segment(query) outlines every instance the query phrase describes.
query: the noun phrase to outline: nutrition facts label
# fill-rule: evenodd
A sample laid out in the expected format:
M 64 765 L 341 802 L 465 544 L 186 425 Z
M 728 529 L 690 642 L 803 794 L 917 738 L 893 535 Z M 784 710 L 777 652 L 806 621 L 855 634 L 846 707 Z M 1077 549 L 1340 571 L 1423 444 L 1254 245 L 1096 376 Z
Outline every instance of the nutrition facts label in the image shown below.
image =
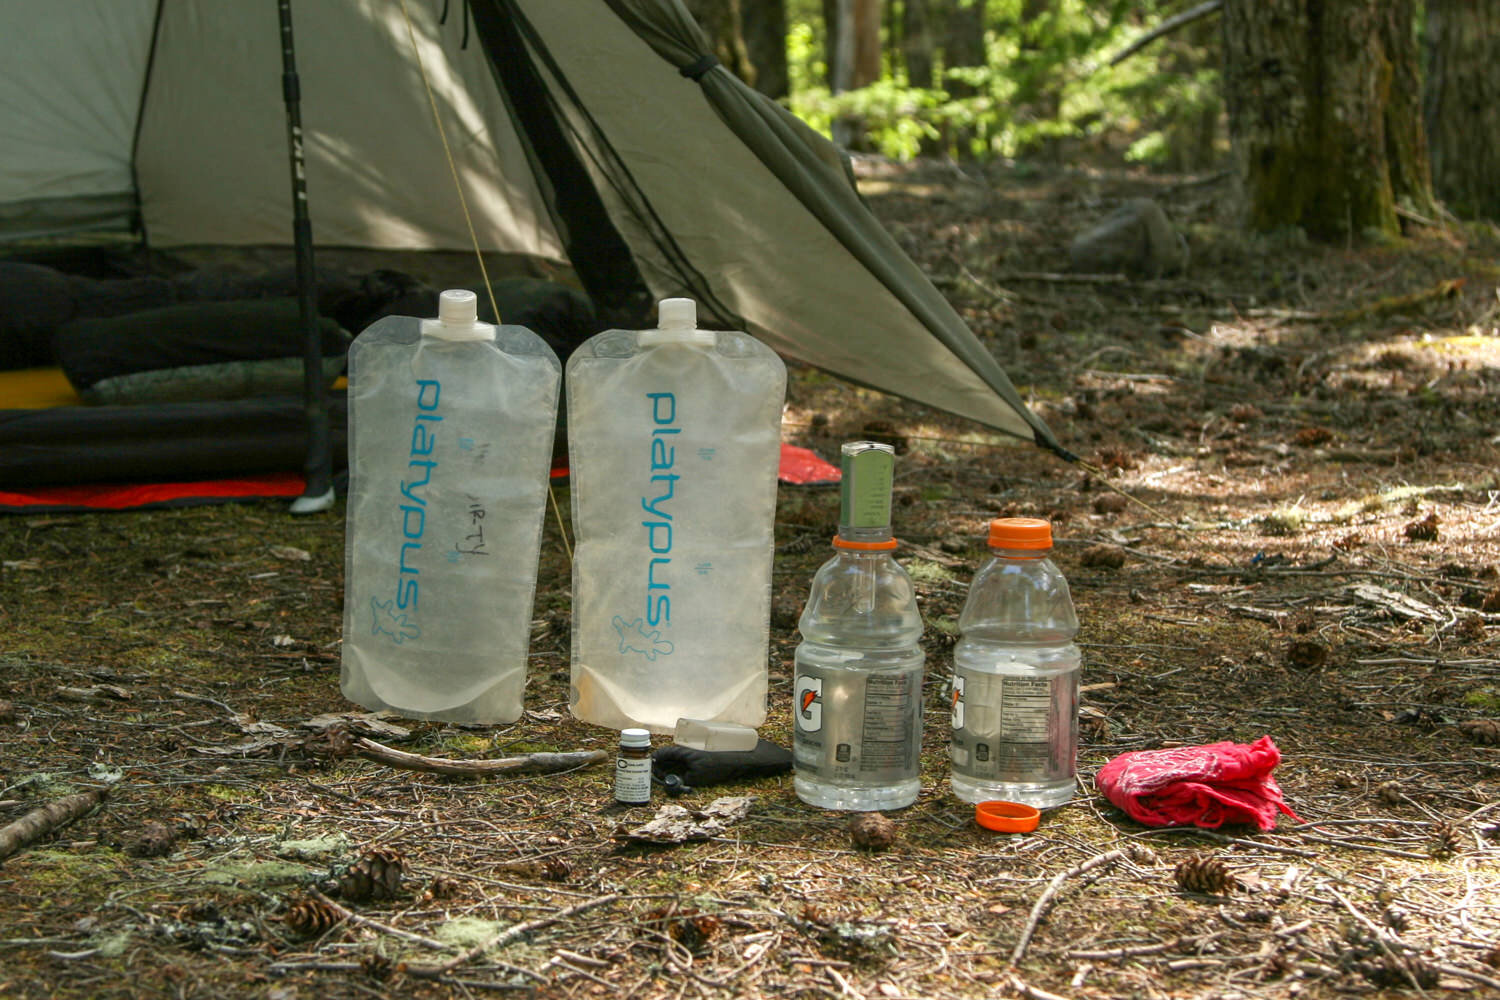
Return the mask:
M 1064 779 L 1074 772 L 1073 743 L 1076 675 L 1026 676 L 1004 675 L 956 667 L 951 757 L 955 773 L 975 780 L 1028 782 Z
M 911 733 L 912 699 L 911 674 L 873 675 L 867 678 L 865 687 L 863 748 L 861 770 L 869 771 L 904 766 L 912 748 Z
M 1000 686 L 1000 732 L 1005 734 L 1006 741 L 1047 743 L 1048 738 L 1048 725 L 1052 702 L 1051 680 L 1047 678 L 1004 677 Z

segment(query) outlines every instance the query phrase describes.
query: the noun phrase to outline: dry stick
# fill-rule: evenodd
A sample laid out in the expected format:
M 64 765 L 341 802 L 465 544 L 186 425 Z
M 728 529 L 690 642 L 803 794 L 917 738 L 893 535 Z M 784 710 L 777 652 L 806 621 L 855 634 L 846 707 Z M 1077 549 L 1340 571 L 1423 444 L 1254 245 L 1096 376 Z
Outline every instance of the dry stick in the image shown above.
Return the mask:
M 430 757 L 398 750 L 364 737 L 358 737 L 352 743 L 360 757 L 397 768 L 433 773 L 468 776 L 487 776 L 501 774 L 553 773 L 605 761 L 609 755 L 604 750 L 559 752 L 540 752 L 490 760 L 467 761 Z
M 36 840 L 84 815 L 100 804 L 108 792 L 101 788 L 62 797 L 34 810 L 0 830 L 0 860 L 5 859 Z
M 309 894 L 344 920 L 354 925 L 363 927 L 436 950 L 444 951 L 450 948 L 449 944 L 364 917 L 344 907 L 316 889 L 311 889 Z
M 1411 968 L 1395 953 L 1386 941 L 1382 929 L 1367 917 L 1359 912 L 1348 899 L 1331 886 L 1327 886 L 1327 891 L 1359 922 L 1369 931 L 1374 941 L 1393 966 L 1401 972 L 1420 996 L 1427 995 Z
M 1010 978 L 1012 987 L 1020 996 L 1032 1000 L 1072 1000 L 1066 996 L 1052 993 L 1026 983 L 1012 974 Z
M 1038 899 L 1032 910 L 1026 925 L 1012 953 L 1010 960 L 1011 965 L 1017 965 L 1023 957 L 1042 918 L 1063 882 L 1072 877 L 1083 874 L 1095 868 L 1112 863 L 1130 855 L 1131 851 L 1127 848 L 1118 848 L 1098 855 L 1054 877 Z
M 1500 980 L 1485 975 L 1480 973 L 1464 969 L 1460 967 L 1434 963 L 1430 965 L 1433 970 L 1440 973 L 1464 979 L 1489 986 L 1496 989 L 1500 989 Z
M 434 978 L 444 976 L 452 970 L 492 949 L 500 947 L 519 937 L 587 910 L 614 902 L 621 897 L 617 892 L 581 902 L 552 914 L 514 925 L 485 942 L 440 965 L 434 966 L 422 966 L 408 965 L 405 972 L 419 978 Z
M 1138 39 L 1104 64 L 1108 67 L 1116 65 L 1157 39 L 1186 25 L 1216 12 L 1222 5 L 1222 0 L 1207 0 L 1207 1 L 1163 21 L 1159 26 Z

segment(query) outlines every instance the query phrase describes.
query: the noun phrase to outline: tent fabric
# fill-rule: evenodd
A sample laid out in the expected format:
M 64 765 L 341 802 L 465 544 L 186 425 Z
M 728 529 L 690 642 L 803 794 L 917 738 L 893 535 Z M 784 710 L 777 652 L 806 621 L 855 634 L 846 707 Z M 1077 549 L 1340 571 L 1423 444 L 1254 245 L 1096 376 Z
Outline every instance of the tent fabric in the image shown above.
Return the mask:
M 707 61 L 708 46 L 680 0 L 323 0 L 293 5 L 309 205 L 314 240 L 323 247 L 470 249 L 470 220 L 479 249 L 572 267 L 610 325 L 648 324 L 652 302 L 687 294 L 716 325 L 745 330 L 787 357 L 1064 452 L 1043 422 L 1030 412 L 992 355 L 863 206 L 837 149 L 782 108 Z M 152 247 L 288 245 L 292 232 L 278 26 L 272 5 L 196 0 L 17 0 L 0 6 L 0 38 L 11 39 L 0 75 L 0 237 L 57 233 L 130 217 Z M 429 82 L 469 211 L 461 211 L 428 100 Z

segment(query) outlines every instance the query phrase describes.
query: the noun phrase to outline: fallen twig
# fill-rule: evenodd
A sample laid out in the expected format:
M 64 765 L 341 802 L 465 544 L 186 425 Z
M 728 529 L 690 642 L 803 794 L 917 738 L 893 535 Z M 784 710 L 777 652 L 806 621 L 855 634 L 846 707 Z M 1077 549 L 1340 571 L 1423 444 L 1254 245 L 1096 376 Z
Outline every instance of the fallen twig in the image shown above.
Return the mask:
M 1019 996 L 1032 1000 L 1072 1000 L 1066 996 L 1052 993 L 1026 983 L 1012 974 L 1011 979 L 1011 986 Z
M 309 894 L 338 915 L 342 920 L 419 945 L 436 950 L 446 950 L 451 946 L 442 942 L 364 917 L 339 904 L 315 888 Z
M 34 810 L 0 830 L 0 860 L 7 858 L 32 842 L 86 814 L 101 803 L 107 794 L 106 789 L 101 788 L 62 797 Z
M 1026 925 L 1011 955 L 1010 963 L 1016 966 L 1024 955 L 1042 918 L 1050 907 L 1051 902 L 1065 880 L 1102 866 L 1111 864 L 1123 858 L 1133 856 L 1142 849 L 1133 845 L 1129 847 L 1114 849 L 1095 856 L 1070 869 L 1060 873 L 1053 878 L 1034 905 Z
M 1218 11 L 1222 4 L 1222 0 L 1207 0 L 1207 1 L 1167 19 L 1154 29 L 1146 33 L 1108 61 L 1104 66 L 1109 67 L 1116 65 L 1157 39 L 1202 18 Z
M 581 902 L 548 915 L 513 925 L 497 935 L 448 961 L 435 966 L 408 965 L 405 971 L 416 978 L 431 979 L 444 976 L 456 968 L 489 951 L 500 947 L 533 931 L 593 908 L 611 903 L 621 898 L 617 892 Z
M 605 761 L 609 755 L 604 750 L 557 752 L 540 752 L 495 759 L 469 761 L 430 757 L 398 750 L 364 737 L 357 737 L 351 742 L 355 752 L 367 759 L 402 769 L 451 775 L 474 776 L 526 773 L 554 773 Z
M 1370 934 L 1373 941 L 1389 960 L 1393 968 L 1400 971 L 1419 995 L 1425 997 L 1427 994 L 1411 969 L 1395 954 L 1387 940 L 1385 931 L 1356 909 L 1351 902 L 1330 885 L 1327 890 Z

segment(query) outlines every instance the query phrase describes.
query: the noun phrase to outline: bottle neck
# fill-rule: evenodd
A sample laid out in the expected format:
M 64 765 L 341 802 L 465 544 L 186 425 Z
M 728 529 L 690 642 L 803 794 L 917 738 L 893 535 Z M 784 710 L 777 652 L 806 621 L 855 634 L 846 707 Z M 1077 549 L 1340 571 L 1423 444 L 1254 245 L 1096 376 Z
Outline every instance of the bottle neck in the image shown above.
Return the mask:
M 1013 561 L 1038 561 L 1050 558 L 1052 551 L 1050 547 L 1043 549 L 1024 549 L 1002 548 L 991 546 L 990 551 L 991 556 L 995 558 Z
M 841 524 L 833 542 L 834 547 L 842 551 L 889 551 L 897 548 L 897 543 L 892 533 L 890 525 L 875 527 L 859 527 Z

